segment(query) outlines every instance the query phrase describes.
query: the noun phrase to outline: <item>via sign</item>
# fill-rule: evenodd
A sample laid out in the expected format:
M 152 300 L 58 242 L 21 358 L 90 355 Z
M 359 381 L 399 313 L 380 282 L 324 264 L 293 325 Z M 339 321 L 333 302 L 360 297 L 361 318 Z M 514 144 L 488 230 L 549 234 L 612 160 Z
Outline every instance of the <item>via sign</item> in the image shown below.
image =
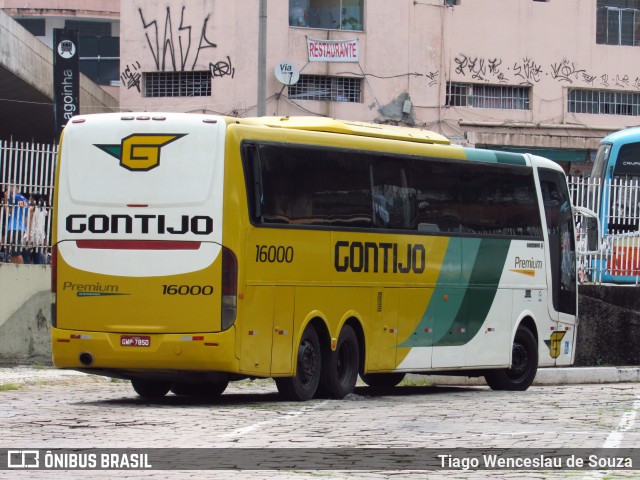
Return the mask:
M 299 79 L 300 75 L 299 71 L 296 66 L 291 63 L 287 61 L 283 61 L 276 64 L 274 73 L 278 81 L 283 84 L 287 86 L 293 85 L 297 83 Z

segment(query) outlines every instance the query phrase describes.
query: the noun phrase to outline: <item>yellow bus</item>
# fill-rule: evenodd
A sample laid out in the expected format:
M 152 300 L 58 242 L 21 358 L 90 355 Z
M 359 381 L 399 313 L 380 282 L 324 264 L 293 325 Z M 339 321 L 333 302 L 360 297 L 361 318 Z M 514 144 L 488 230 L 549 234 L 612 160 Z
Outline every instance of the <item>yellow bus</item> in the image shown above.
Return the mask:
M 493 389 L 522 390 L 529 388 L 539 366 L 572 365 L 575 353 L 577 306 L 574 221 L 565 176 L 556 164 L 540 157 L 457 147 L 442 136 L 422 130 L 309 117 L 239 119 L 197 114 L 136 113 L 77 116 L 66 127 L 60 146 L 56 177 L 52 267 L 52 347 L 55 366 L 130 380 L 138 395 L 157 398 L 171 391 L 178 395 L 220 395 L 231 381 L 254 377 L 274 378 L 280 393 L 289 399 L 306 400 L 319 395 L 342 398 L 353 391 L 358 375 L 371 387 L 396 386 L 407 373 L 484 376 Z

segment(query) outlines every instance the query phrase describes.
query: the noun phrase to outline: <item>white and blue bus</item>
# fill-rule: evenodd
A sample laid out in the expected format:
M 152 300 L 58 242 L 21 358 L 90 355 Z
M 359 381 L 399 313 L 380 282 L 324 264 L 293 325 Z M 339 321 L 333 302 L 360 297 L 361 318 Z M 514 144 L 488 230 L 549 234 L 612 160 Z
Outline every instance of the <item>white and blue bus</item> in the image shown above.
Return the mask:
M 592 178 L 599 188 L 595 208 L 599 213 L 601 228 L 610 252 L 606 259 L 594 261 L 595 276 L 602 282 L 629 283 L 637 283 L 640 273 L 640 144 L 640 128 L 630 128 L 613 133 L 601 140 L 592 172 Z

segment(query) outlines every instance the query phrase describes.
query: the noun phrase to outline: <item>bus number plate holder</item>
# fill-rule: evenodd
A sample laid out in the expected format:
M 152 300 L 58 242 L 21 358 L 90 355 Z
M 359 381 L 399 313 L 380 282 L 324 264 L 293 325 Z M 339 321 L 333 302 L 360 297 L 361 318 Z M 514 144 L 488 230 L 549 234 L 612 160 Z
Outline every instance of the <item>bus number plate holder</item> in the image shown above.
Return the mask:
M 130 335 L 121 335 L 120 342 L 122 347 L 150 347 L 150 336 Z

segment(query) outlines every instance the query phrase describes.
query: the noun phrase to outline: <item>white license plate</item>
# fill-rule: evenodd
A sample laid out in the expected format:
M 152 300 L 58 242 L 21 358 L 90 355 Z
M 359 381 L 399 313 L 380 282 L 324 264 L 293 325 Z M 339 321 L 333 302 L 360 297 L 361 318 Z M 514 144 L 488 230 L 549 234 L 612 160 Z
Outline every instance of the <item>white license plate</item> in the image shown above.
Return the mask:
M 130 335 L 121 335 L 121 346 L 126 347 L 150 347 L 150 336 Z

